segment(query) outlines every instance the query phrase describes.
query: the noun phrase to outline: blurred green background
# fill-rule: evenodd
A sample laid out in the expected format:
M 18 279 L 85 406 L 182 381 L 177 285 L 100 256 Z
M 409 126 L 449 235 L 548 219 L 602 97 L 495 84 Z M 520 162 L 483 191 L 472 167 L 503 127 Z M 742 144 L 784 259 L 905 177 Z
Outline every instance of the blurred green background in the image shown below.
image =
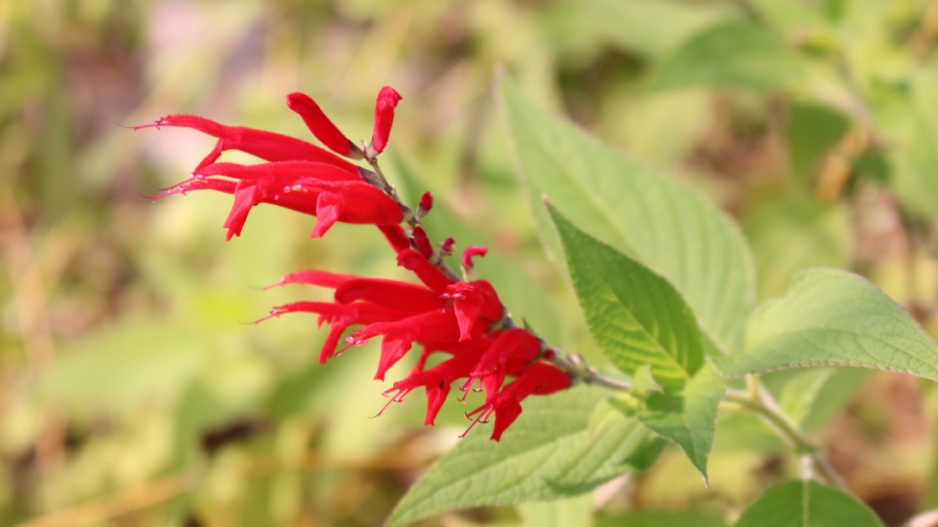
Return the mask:
M 215 141 L 184 129 L 127 130 L 172 112 L 308 137 L 303 124 L 284 104 L 287 92 L 310 93 L 353 141 L 370 137 L 374 96 L 386 84 L 403 94 L 383 169 L 411 202 L 429 188 L 439 204 L 427 221 L 432 240 L 455 235 L 460 246 L 488 244 L 492 253 L 478 265 L 516 316 L 562 347 L 596 357 L 569 286 L 539 249 L 491 91 L 497 68 L 512 76 L 531 98 L 641 159 L 697 186 L 739 220 L 753 247 L 762 298 L 780 295 L 796 270 L 821 265 L 850 268 L 875 280 L 934 332 L 938 326 L 935 210 L 938 205 L 938 3 L 925 0 L 721 1 L 636 0 L 288 1 L 40 0 L 0 4 L 0 525 L 378 525 L 426 465 L 451 446 L 467 424 L 457 404 L 431 428 L 422 428 L 423 396 L 415 393 L 374 420 L 388 384 L 371 380 L 378 352 L 373 346 L 353 350 L 324 366 L 315 363 L 322 337 L 314 318 L 296 315 L 252 325 L 271 306 L 320 294 L 303 288 L 260 290 L 288 272 L 309 268 L 403 278 L 374 229 L 339 225 L 324 240 L 307 240 L 315 220 L 272 207 L 256 207 L 240 238 L 225 243 L 222 226 L 231 197 L 202 192 L 153 202 L 146 197 L 186 177 Z M 776 390 L 825 389 L 817 409 L 793 409 L 825 446 L 855 492 L 892 523 L 937 500 L 929 484 L 935 390 L 910 378 L 845 370 L 841 374 L 785 372 L 766 379 Z M 650 472 L 599 497 L 609 511 L 636 509 L 740 511 L 761 489 L 797 471 L 781 448 L 744 419 L 728 419 L 720 428 L 709 491 L 680 456 L 666 455 Z M 451 516 L 447 525 L 523 521 L 509 508 Z M 387 378 L 398 379 L 409 365 L 400 365 Z

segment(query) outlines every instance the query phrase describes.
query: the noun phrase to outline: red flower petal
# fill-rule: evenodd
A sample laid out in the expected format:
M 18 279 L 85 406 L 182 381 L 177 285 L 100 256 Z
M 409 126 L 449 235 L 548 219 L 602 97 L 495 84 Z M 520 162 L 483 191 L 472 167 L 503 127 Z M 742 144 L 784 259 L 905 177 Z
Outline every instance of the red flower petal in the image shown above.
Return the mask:
M 479 256 L 484 257 L 487 253 L 487 246 L 470 246 L 465 249 L 462 256 L 462 260 L 463 264 L 466 268 L 471 269 L 475 267 L 472 261 L 472 257 Z
M 300 92 L 296 92 L 287 96 L 287 104 L 290 109 L 299 114 L 313 135 L 329 149 L 338 154 L 348 156 L 356 147 L 330 120 L 312 98 Z
M 244 184 L 244 182 L 239 182 L 234 192 L 234 203 L 223 226 L 228 229 L 226 240 L 230 240 L 235 235 L 240 235 L 244 224 L 251 209 L 251 208 L 259 202 L 257 188 L 253 183 Z
M 461 332 L 460 341 L 470 338 L 469 331 L 481 317 L 493 323 L 503 316 L 504 309 L 494 289 L 489 282 L 482 280 L 478 280 L 471 282 L 455 282 L 447 286 L 447 293 L 452 300 Z

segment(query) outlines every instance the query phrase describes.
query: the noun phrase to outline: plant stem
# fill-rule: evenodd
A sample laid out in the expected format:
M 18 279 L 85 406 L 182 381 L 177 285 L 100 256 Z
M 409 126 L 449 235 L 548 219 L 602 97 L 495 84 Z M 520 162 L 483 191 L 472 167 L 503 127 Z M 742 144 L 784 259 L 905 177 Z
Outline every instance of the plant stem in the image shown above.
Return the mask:
M 750 389 L 744 392 L 736 390 L 731 390 L 726 393 L 725 401 L 737 404 L 742 408 L 755 412 L 793 446 L 796 452 L 809 458 L 814 471 L 823 482 L 842 489 L 847 489 L 839 474 L 816 444 L 809 438 L 786 416 L 772 396 L 761 384 L 755 376 L 750 376 L 747 380 Z

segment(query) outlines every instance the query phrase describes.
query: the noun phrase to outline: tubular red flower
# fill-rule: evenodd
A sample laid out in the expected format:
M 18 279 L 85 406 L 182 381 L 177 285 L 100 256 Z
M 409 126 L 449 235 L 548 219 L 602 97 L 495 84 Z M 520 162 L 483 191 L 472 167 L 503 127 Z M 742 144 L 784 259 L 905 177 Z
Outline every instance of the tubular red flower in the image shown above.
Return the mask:
M 480 318 L 492 322 L 498 321 L 505 312 L 496 292 L 489 282 L 482 280 L 476 280 L 472 282 L 456 282 L 447 286 L 447 296 L 453 300 L 453 304 L 460 331 L 460 341 L 468 340 L 471 336 L 471 330 Z
M 403 217 L 403 211 L 397 203 L 383 192 L 364 181 L 357 175 L 324 163 L 303 161 L 285 161 L 253 165 L 243 165 L 232 163 L 215 163 L 205 167 L 191 178 L 168 189 L 156 198 L 192 190 L 210 189 L 233 194 L 235 201 L 224 226 L 228 229 L 227 239 L 240 234 L 250 209 L 258 203 L 267 203 L 319 217 L 311 236 L 320 237 L 336 222 L 359 224 L 397 225 Z M 238 180 L 232 182 L 222 178 Z
M 219 139 L 214 148 L 197 166 L 193 172 L 198 173 L 205 167 L 215 162 L 225 150 L 238 150 L 268 161 L 279 161 L 294 160 L 315 161 L 332 165 L 350 172 L 357 171 L 355 165 L 315 145 L 296 138 L 272 132 L 244 127 L 228 126 L 197 116 L 180 114 L 162 117 L 152 124 L 134 127 L 134 130 L 145 128 L 158 128 L 165 126 L 190 128 Z
M 334 289 L 347 282 L 359 279 L 357 275 L 333 273 L 324 271 L 314 270 L 306 270 L 285 275 L 276 283 L 265 287 L 265 290 L 275 287 L 280 287 L 290 284 L 302 284 L 313 285 L 332 288 Z
M 377 153 L 382 152 L 386 146 L 392 126 L 394 117 L 394 109 L 402 97 L 392 88 L 387 86 L 382 88 L 377 97 L 371 147 Z
M 467 350 L 456 354 L 451 358 L 428 370 L 416 372 L 402 380 L 395 382 L 390 390 L 385 391 L 384 395 L 394 394 L 389 402 L 401 402 L 406 395 L 417 388 L 424 387 L 427 395 L 427 410 L 424 425 L 433 425 L 435 418 L 438 413 L 451 389 L 451 384 L 457 380 L 467 375 L 480 356 L 480 350 Z
M 486 392 L 486 404 L 491 404 L 495 399 L 504 382 L 506 376 L 510 371 L 519 370 L 523 371 L 530 361 L 534 360 L 540 352 L 540 341 L 532 334 L 522 328 L 513 328 L 500 334 L 480 358 L 468 375 L 468 379 L 463 387 L 464 391 L 470 389 L 475 379 L 479 379 Z
M 358 278 L 348 281 L 336 287 L 335 296 L 336 303 L 345 304 L 360 300 L 368 301 L 387 308 L 410 312 L 421 312 L 444 308 L 444 302 L 438 295 L 426 287 L 404 282 L 373 278 Z
M 403 315 L 400 311 L 392 310 L 373 304 L 364 302 L 342 305 L 326 302 L 301 301 L 273 307 L 270 315 L 265 318 L 278 317 L 286 313 L 303 312 L 313 313 L 319 315 L 318 325 L 326 322 L 330 324 L 329 332 L 319 355 L 319 362 L 323 363 L 335 354 L 337 346 L 345 329 L 355 325 L 365 325 L 380 322 L 399 320 Z
M 442 346 L 459 341 L 460 331 L 452 308 L 429 311 L 398 320 L 371 324 L 353 332 L 350 337 L 350 341 L 363 342 L 379 335 L 383 335 L 380 359 L 375 378 L 379 380 L 383 380 L 387 370 L 399 361 L 410 349 L 414 342 L 430 345 Z M 472 337 L 482 336 L 488 329 L 490 324 L 480 319 L 470 332 Z
M 287 104 L 290 109 L 299 114 L 308 128 L 316 138 L 332 151 L 342 156 L 361 157 L 358 149 L 334 124 L 325 114 L 314 100 L 305 94 L 298 92 L 287 95 Z M 352 152 L 358 152 L 357 156 Z
M 469 431 L 478 422 L 487 422 L 491 415 L 495 414 L 495 423 L 491 437 L 492 440 L 498 441 L 506 429 L 515 421 L 522 411 L 520 403 L 523 399 L 531 395 L 547 395 L 568 388 L 571 384 L 571 379 L 567 374 L 555 366 L 544 362 L 538 362 L 529 366 L 520 377 L 505 387 L 495 398 L 469 413 L 468 417 L 477 416 L 463 435 Z

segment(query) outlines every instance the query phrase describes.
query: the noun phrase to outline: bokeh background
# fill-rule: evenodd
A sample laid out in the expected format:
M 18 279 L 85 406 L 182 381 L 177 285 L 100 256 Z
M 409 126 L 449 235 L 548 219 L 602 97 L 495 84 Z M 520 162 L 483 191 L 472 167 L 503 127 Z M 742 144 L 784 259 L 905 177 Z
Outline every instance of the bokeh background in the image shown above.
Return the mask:
M 461 246 L 485 244 L 493 251 L 478 265 L 514 313 L 554 343 L 596 357 L 570 288 L 538 247 L 491 87 L 499 74 L 510 75 L 534 101 L 637 157 L 699 187 L 739 220 L 753 247 L 762 299 L 779 295 L 797 269 L 821 265 L 852 269 L 872 279 L 936 332 L 935 212 L 938 208 L 938 2 L 923 0 L 725 0 L 222 1 L 206 0 L 7 0 L 0 5 L 0 524 L 41 526 L 280 525 L 378 525 L 427 464 L 451 447 L 467 424 L 457 404 L 432 428 L 421 428 L 423 401 L 416 393 L 375 419 L 388 385 L 371 380 L 378 350 L 358 347 L 324 366 L 315 363 L 323 335 L 311 317 L 295 315 L 254 325 L 272 305 L 317 296 L 304 288 L 261 290 L 288 272 L 309 268 L 391 277 L 403 277 L 374 230 L 338 225 L 324 240 L 308 241 L 314 219 L 271 207 L 256 207 L 241 237 L 226 243 L 222 226 L 231 198 L 202 192 L 153 202 L 147 197 L 186 177 L 215 141 L 184 129 L 127 130 L 170 113 L 184 113 L 306 137 L 309 132 L 284 103 L 287 92 L 310 93 L 352 140 L 369 138 L 374 98 L 381 86 L 392 85 L 403 95 L 383 169 L 409 200 L 430 189 L 439 203 L 428 221 L 433 239 L 455 236 Z M 931 384 L 898 375 L 844 370 L 772 374 L 767 380 L 785 402 L 785 386 L 819 390 L 818 405 L 794 409 L 846 477 L 850 488 L 892 525 L 938 500 L 934 486 L 932 421 L 938 402 Z M 626 510 L 740 512 L 761 490 L 798 472 L 785 448 L 744 417 L 721 422 L 707 490 L 681 455 L 668 452 L 650 472 L 618 482 L 595 497 L 607 515 Z M 430 520 L 427 525 L 521 524 L 534 513 L 503 506 Z M 731 37 L 700 39 L 701 33 L 735 23 Z M 406 363 L 389 374 L 389 381 L 404 375 Z

